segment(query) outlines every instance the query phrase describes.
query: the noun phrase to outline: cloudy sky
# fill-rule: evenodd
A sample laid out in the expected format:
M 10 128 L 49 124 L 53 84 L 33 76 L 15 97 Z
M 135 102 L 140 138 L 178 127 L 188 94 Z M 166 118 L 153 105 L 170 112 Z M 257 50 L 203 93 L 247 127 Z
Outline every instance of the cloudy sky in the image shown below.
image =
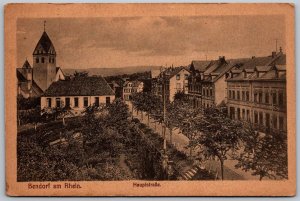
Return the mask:
M 111 18 L 81 18 L 23 19 L 19 19 L 17 23 L 17 58 L 18 66 L 22 65 L 27 57 L 32 65 L 32 53 L 43 31 L 43 23 L 46 19 L 46 30 L 55 47 L 57 54 L 57 65 L 63 68 L 119 67 L 126 66 L 149 65 L 172 65 L 176 66 L 189 64 L 193 60 L 206 60 L 206 54 L 208 59 L 215 59 L 222 55 L 226 56 L 226 58 L 237 58 L 255 56 L 266 56 L 276 49 L 275 40 L 278 39 L 278 47 L 282 46 L 285 51 L 285 25 L 283 16 L 245 16 L 205 17 L 201 17 L 133 17 Z

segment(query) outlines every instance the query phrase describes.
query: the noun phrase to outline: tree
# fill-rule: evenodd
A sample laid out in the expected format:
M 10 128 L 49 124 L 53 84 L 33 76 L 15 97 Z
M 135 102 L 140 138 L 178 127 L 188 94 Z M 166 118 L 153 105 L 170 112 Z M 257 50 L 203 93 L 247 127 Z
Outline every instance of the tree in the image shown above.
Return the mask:
M 96 113 L 98 110 L 98 108 L 94 106 L 87 106 L 83 112 L 84 116 L 82 123 L 82 136 L 83 148 L 86 152 L 86 148 L 87 142 L 93 142 L 96 137 L 96 135 L 98 135 L 103 132 L 103 128 L 96 117 Z
M 204 110 L 204 114 L 202 120 L 198 123 L 197 128 L 201 133 L 197 140 L 197 144 L 201 146 L 201 152 L 207 159 L 211 158 L 215 158 L 217 157 L 220 162 L 221 168 L 221 175 L 222 181 L 224 178 L 224 161 L 227 160 L 227 156 L 229 151 L 234 151 L 239 149 L 239 141 L 242 130 L 242 123 L 237 121 L 232 120 L 227 117 L 225 112 L 222 111 L 222 108 L 212 107 L 213 108 L 208 108 Z
M 279 133 L 275 132 L 268 134 L 263 134 L 258 132 L 253 129 L 251 125 L 245 124 L 245 130 L 242 137 L 243 146 L 240 154 L 236 158 L 238 162 L 235 167 L 240 168 L 245 171 L 252 171 L 252 175 L 259 176 L 259 181 L 266 177 L 271 179 L 282 178 L 287 178 L 287 149 L 286 136 Z
M 175 93 L 174 98 L 176 100 L 184 100 L 185 98 L 186 97 L 184 92 L 183 91 L 179 91 Z
M 86 71 L 75 71 L 73 75 L 75 76 L 73 77 L 87 77 L 88 76 L 88 72 Z

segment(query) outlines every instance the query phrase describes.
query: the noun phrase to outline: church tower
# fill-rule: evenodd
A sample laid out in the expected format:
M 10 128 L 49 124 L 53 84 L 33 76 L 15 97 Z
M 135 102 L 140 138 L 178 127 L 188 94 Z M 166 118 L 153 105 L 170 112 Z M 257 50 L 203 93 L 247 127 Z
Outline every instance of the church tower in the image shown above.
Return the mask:
M 40 39 L 37 44 L 33 53 L 33 79 L 42 90 L 44 91 L 55 81 L 56 73 L 56 52 L 54 47 L 48 35 L 45 30 L 45 23 L 44 26 L 44 31 Z

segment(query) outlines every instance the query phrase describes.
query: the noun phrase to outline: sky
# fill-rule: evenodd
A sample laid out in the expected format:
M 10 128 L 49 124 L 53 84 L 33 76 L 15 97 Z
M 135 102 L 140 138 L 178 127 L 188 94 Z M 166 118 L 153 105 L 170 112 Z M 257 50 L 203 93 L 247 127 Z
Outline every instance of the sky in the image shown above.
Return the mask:
M 44 30 L 44 21 L 46 21 L 46 31 L 53 43 L 57 53 L 57 66 L 64 68 L 76 68 L 80 69 L 95 68 L 112 68 L 128 66 L 169 66 L 173 64 L 175 66 L 185 66 L 191 63 L 192 60 L 209 60 L 216 59 L 220 56 L 224 56 L 227 58 L 245 58 L 255 56 L 269 56 L 276 48 L 276 38 L 279 46 L 281 46 L 285 52 L 285 24 L 284 17 L 278 15 L 260 16 L 202 16 L 140 17 L 121 17 L 89 18 L 52 18 L 48 19 L 40 18 L 22 18 L 17 20 L 17 61 L 18 67 L 22 66 L 26 58 L 32 65 L 32 54 L 34 49 Z

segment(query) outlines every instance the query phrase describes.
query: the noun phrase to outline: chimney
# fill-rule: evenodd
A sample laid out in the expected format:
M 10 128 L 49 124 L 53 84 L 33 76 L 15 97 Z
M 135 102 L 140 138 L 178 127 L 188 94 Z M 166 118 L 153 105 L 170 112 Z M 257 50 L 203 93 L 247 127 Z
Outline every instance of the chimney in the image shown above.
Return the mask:
M 280 47 L 280 53 L 282 53 L 282 47 Z
M 276 56 L 276 51 L 273 51 L 272 54 L 272 58 L 275 58 Z
M 225 56 L 219 56 L 219 61 L 220 61 L 224 62 L 225 60 Z

